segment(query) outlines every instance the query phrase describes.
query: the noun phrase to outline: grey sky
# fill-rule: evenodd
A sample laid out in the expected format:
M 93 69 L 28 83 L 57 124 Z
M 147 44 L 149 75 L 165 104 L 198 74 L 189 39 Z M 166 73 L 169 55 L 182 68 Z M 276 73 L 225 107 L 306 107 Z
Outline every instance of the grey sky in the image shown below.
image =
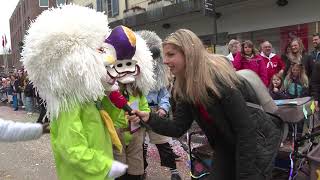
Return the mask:
M 0 38 L 1 42 L 0 53 L 1 55 L 3 53 L 2 42 L 2 35 L 6 34 L 8 43 L 6 47 L 8 48 L 11 46 L 10 37 L 10 31 L 9 20 L 13 11 L 15 8 L 19 0 L 0 0 Z

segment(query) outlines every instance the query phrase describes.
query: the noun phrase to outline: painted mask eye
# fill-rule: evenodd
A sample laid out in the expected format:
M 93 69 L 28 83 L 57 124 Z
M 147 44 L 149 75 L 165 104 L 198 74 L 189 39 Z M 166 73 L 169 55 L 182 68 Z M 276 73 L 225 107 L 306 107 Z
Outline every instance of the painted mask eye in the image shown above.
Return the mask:
M 117 64 L 117 67 L 121 68 L 123 65 L 124 64 L 121 63 Z
M 127 66 L 131 66 L 133 64 L 131 62 L 127 62 L 126 65 Z

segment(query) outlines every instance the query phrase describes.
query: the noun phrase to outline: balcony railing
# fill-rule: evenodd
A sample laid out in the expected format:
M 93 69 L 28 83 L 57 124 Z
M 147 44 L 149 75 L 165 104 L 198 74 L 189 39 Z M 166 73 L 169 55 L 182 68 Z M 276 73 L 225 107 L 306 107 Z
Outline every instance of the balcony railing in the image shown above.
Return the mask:
M 175 4 L 176 1 L 174 0 L 153 0 L 149 2 L 147 7 L 147 11 L 152 11 L 156 9 L 160 8 L 174 4 Z
M 122 24 L 126 25 L 130 27 L 134 27 L 166 19 L 173 17 L 179 16 L 190 13 L 197 13 L 202 14 L 204 9 L 204 0 L 156 0 L 146 1 L 148 0 L 137 3 L 130 5 L 131 8 L 135 6 L 140 7 L 145 10 L 135 10 L 137 11 L 130 10 L 131 12 L 126 13 L 123 19 L 111 22 L 110 26 L 114 27 Z M 235 4 L 247 1 L 249 0 L 216 0 L 216 6 L 219 7 L 226 6 L 231 4 Z
M 135 6 L 129 9 L 124 10 L 124 18 L 126 18 L 132 16 L 133 16 L 147 12 L 146 11 L 146 9 L 139 6 Z

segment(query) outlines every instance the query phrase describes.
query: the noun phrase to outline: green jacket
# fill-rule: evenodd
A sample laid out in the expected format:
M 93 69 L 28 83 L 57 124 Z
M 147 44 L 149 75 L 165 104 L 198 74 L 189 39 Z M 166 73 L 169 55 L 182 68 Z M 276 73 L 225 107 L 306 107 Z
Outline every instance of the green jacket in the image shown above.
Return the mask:
M 103 108 L 107 111 L 114 123 L 114 126 L 117 128 L 128 128 L 128 122 L 126 118 L 125 119 L 125 114 L 124 110 L 119 109 L 112 104 L 108 98 L 104 97 L 102 101 Z M 128 103 L 132 103 L 136 101 L 139 103 L 138 106 L 139 110 L 141 111 L 150 112 L 150 108 L 149 107 L 148 102 L 145 96 L 139 96 L 135 97 L 131 95 L 130 94 Z
M 95 103 L 88 103 L 86 104 L 82 104 L 67 112 L 60 112 L 58 118 L 53 120 L 51 123 L 51 140 L 53 152 L 56 164 L 57 175 L 59 180 L 101 180 L 108 179 L 107 177 L 113 161 L 112 145 L 110 137 L 106 128 L 105 127 Z

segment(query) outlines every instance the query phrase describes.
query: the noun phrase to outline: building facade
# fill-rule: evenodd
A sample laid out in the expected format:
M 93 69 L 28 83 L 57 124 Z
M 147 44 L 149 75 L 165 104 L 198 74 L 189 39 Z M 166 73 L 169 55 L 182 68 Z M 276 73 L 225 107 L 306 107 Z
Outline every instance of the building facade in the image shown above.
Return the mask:
M 251 39 L 257 45 L 264 40 L 269 40 L 273 45 L 276 52 L 283 53 L 285 47 L 290 39 L 294 37 L 300 37 L 303 41 L 307 51 L 312 50 L 311 38 L 313 33 L 319 32 L 320 12 L 319 14 L 320 0 L 292 0 L 288 1 L 284 0 L 214 0 L 217 14 L 216 19 L 218 34 L 218 43 L 217 53 L 227 54 L 225 44 L 229 39 L 234 38 L 241 40 Z M 117 2 L 119 6 L 112 9 L 118 9 L 118 15 L 110 16 L 110 26 L 113 27 L 123 24 L 136 30 L 148 29 L 156 32 L 163 38 L 178 29 L 183 28 L 189 29 L 196 33 L 208 46 L 212 45 L 214 30 L 214 18 L 209 16 L 204 16 L 204 0 L 126 0 Z
M 10 54 L 0 54 L 0 75 L 7 75 L 9 73 L 13 72 L 14 68 L 14 65 L 11 63 L 13 62 L 12 59 L 12 55 Z
M 92 8 L 98 10 L 97 7 L 97 1 L 100 6 L 98 8 L 101 6 L 102 1 L 100 0 L 67 0 L 67 3 L 70 3 L 82 6 L 84 6 Z
M 31 21 L 35 19 L 41 12 L 49 8 L 49 7 L 53 7 L 57 5 L 57 4 L 64 3 L 64 1 L 62 0 L 20 0 L 17 4 L 11 16 L 9 21 L 10 25 L 11 45 L 12 55 L 12 60 L 11 64 L 17 68 L 21 68 L 21 62 L 19 61 L 21 56 L 20 55 L 22 49 L 24 36 L 28 29 Z
M 209 48 L 216 44 L 216 53 L 228 54 L 225 44 L 232 38 L 242 40 L 251 39 L 256 45 L 265 40 L 269 40 L 273 45 L 275 53 L 283 53 L 288 42 L 295 37 L 301 37 L 307 51 L 312 50 L 312 44 L 311 39 L 313 33 L 319 32 L 320 13 L 318 11 L 320 4 L 319 0 L 256 0 L 214 0 L 216 13 L 217 38 L 217 42 L 215 42 L 214 17 L 204 15 L 204 4 L 205 0 L 38 0 L 20 0 L 10 19 L 10 24 L 13 64 L 19 66 L 20 53 L 23 42 L 23 37 L 31 21 L 44 10 L 57 4 L 71 3 L 89 7 L 101 12 L 103 11 L 108 15 L 111 28 L 120 25 L 125 25 L 135 30 L 141 30 L 145 29 L 155 31 L 161 38 L 165 38 L 169 34 L 180 28 L 190 29 L 198 35 Z M 40 7 L 41 2 L 48 5 L 44 7 Z

